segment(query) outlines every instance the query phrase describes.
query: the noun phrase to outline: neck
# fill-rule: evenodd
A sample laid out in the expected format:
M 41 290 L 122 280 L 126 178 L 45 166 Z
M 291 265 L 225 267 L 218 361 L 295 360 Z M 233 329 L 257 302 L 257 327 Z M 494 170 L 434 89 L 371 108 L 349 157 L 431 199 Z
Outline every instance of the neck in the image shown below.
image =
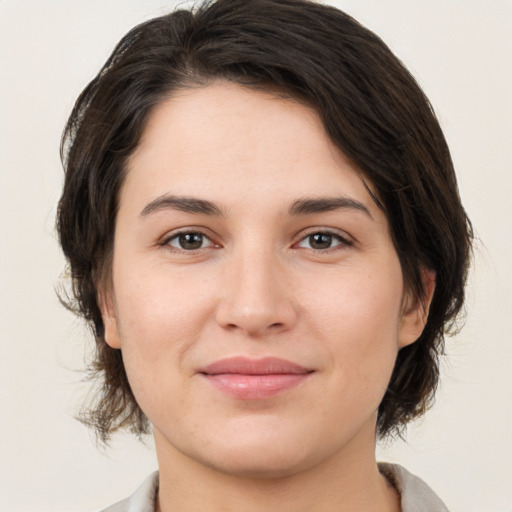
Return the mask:
M 380 473 L 375 458 L 375 442 L 362 446 L 345 447 L 344 451 L 314 467 L 271 478 L 265 478 L 243 475 L 229 474 L 207 466 L 175 450 L 172 446 L 161 439 L 161 434 L 155 431 L 155 438 L 160 471 L 159 494 L 156 512 L 190 512 L 200 510 L 211 512 L 229 511 L 260 512 L 271 510 L 275 512 L 400 512 L 399 494 Z

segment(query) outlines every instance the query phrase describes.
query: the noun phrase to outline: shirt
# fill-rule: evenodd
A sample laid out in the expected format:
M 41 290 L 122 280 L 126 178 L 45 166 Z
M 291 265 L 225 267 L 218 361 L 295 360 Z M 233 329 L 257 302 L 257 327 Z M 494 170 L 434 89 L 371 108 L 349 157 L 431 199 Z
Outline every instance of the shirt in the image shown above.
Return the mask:
M 449 512 L 446 506 L 425 482 L 398 464 L 379 463 L 380 472 L 395 486 L 401 497 L 401 506 L 402 512 Z M 105 509 L 100 512 L 155 512 L 158 487 L 158 471 L 148 477 L 140 486 L 131 497 L 125 499 Z

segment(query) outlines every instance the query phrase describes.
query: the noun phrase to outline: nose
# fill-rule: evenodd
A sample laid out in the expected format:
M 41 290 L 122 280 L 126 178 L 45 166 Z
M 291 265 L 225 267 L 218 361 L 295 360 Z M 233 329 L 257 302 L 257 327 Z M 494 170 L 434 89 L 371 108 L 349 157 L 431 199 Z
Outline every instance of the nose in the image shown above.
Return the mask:
M 216 312 L 216 320 L 221 327 L 233 331 L 238 331 L 252 337 L 260 337 L 270 334 L 275 334 L 291 329 L 297 321 L 297 310 L 292 287 L 282 263 L 270 254 L 253 253 L 241 258 L 234 257 L 227 267 L 220 300 Z

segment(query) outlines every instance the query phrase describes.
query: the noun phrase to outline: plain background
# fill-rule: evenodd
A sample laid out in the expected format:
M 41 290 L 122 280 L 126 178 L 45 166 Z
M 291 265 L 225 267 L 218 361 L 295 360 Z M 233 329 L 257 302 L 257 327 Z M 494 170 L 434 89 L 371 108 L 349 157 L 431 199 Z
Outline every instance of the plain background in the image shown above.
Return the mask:
M 79 381 L 90 337 L 86 328 L 60 306 L 54 291 L 64 266 L 54 231 L 54 215 L 63 177 L 58 154 L 60 134 L 75 98 L 100 67 L 120 37 L 139 21 L 171 11 L 176 2 L 160 0 L 33 0 L 0 0 L 0 461 L 0 510 L 12 512 L 94 511 L 129 494 L 156 465 L 150 440 L 147 447 L 126 437 L 118 438 L 106 453 L 96 450 L 92 436 L 72 417 L 87 388 Z M 443 497 L 452 512 L 512 512 L 512 337 L 510 333 L 512 276 L 512 169 L 512 1 L 506 0 L 331 0 L 380 35 L 412 71 L 432 101 L 448 139 L 459 176 L 461 194 L 479 238 L 469 292 L 466 325 L 459 336 L 449 339 L 437 404 L 423 420 L 410 427 L 407 440 L 379 448 L 379 458 L 400 463 L 421 476 Z

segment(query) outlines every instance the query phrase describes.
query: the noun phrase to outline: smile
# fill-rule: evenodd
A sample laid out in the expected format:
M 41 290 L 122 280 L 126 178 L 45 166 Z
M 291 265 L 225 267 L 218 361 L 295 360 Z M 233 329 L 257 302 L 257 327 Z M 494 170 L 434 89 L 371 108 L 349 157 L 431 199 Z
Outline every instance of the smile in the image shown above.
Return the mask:
M 240 399 L 251 400 L 269 398 L 296 386 L 302 383 L 315 371 L 285 360 L 271 357 L 256 360 L 248 358 L 238 357 L 220 360 L 202 368 L 199 372 L 213 387 L 222 392 Z

